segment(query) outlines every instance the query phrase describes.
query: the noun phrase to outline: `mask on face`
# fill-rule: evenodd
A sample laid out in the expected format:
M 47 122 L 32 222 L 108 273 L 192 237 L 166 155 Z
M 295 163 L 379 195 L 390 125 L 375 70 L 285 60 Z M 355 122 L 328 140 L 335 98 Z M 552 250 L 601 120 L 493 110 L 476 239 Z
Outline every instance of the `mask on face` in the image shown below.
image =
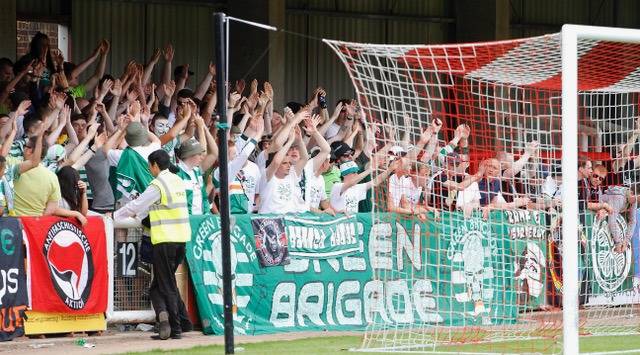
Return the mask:
M 170 128 L 168 122 L 168 120 L 164 120 L 160 119 L 154 122 L 154 134 L 159 137 L 167 133 Z

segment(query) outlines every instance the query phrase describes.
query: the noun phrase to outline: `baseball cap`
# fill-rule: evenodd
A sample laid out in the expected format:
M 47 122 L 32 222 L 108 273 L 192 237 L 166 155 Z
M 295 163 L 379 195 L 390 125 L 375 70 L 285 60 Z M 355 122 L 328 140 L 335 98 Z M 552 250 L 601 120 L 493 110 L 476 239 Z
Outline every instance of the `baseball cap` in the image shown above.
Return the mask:
M 192 138 L 187 140 L 181 144 L 178 150 L 178 155 L 180 159 L 186 159 L 195 155 L 202 154 L 204 150 L 199 142 Z
M 334 159 L 338 159 L 347 154 L 351 153 L 352 154 L 355 152 L 349 145 L 341 141 L 337 142 L 332 143 L 331 147 L 332 149 L 331 153 L 334 158 Z
M 47 151 L 47 153 L 45 159 L 46 160 L 54 162 L 58 162 L 64 159 L 66 155 L 66 153 L 65 149 L 62 145 L 58 144 L 53 144 Z
M 394 155 L 397 156 L 404 156 L 407 154 L 407 150 L 403 147 L 399 145 L 394 145 L 389 149 L 389 153 Z
M 340 165 L 341 178 L 349 174 L 358 173 L 359 169 L 357 164 L 353 161 L 348 161 L 341 164 Z

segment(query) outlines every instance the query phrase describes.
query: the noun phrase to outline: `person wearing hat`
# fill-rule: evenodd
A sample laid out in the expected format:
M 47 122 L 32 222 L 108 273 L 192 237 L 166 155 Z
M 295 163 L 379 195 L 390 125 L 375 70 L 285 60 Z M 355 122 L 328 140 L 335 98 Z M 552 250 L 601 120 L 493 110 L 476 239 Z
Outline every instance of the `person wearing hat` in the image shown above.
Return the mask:
M 210 208 L 205 185 L 201 169 L 201 164 L 204 158 L 205 150 L 199 142 L 193 138 L 183 142 L 178 149 L 178 156 L 179 160 L 177 165 L 179 169 L 177 175 L 182 178 L 185 184 L 186 194 L 188 209 L 190 215 L 200 215 L 210 213 Z
M 134 199 L 145 190 L 153 178 L 148 168 L 147 159 L 151 153 L 161 148 L 159 139 L 144 126 L 140 121 L 139 102 L 134 102 L 131 106 L 125 120 L 119 124 L 115 133 L 108 139 L 103 148 L 110 166 L 115 167 L 115 201 L 125 203 Z M 113 148 L 119 145 L 123 138 L 128 146 L 122 150 Z M 131 121 L 128 125 L 125 121 Z
M 331 195 L 332 188 L 334 184 L 342 181 L 339 167 L 341 163 L 353 160 L 354 150 L 347 144 L 341 141 L 338 141 L 331 143 L 331 163 L 334 163 L 331 168 L 324 172 L 323 176 L 325 183 L 325 192 L 327 196 Z
M 373 187 L 377 186 L 388 178 L 391 173 L 398 167 L 398 161 L 394 162 L 384 171 L 376 176 L 375 179 L 362 183 L 360 183 L 363 179 L 371 174 L 372 168 L 367 168 L 362 173 L 358 173 L 359 169 L 358 165 L 353 161 L 349 160 L 340 164 L 340 170 L 342 182 L 334 184 L 331 191 L 330 199 L 331 207 L 338 213 L 353 214 L 358 212 L 358 206 L 359 202 L 367 198 L 367 191 Z
M 175 273 L 179 265 L 183 262 L 185 255 L 185 243 L 191 239 L 191 233 L 185 185 L 182 179 L 174 173 L 179 170 L 171 162 L 167 152 L 159 148 L 149 154 L 147 167 L 153 179 L 139 197 L 127 203 L 114 213 L 114 220 L 120 220 L 132 217 L 140 218 L 148 214 L 151 233 L 152 253 L 154 275 L 149 292 L 152 303 L 159 325 L 159 339 L 165 340 L 169 338 L 180 339 L 183 331 L 180 314 L 182 301 L 176 284 Z

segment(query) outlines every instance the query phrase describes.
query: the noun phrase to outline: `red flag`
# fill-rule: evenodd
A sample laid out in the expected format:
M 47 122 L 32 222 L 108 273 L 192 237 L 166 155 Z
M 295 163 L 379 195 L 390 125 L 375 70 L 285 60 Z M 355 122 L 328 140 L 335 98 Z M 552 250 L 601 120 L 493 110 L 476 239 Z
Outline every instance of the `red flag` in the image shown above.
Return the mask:
M 34 311 L 85 314 L 105 312 L 107 308 L 108 292 L 107 256 L 106 239 L 103 221 L 100 217 L 89 217 L 87 225 L 80 227 L 76 221 L 54 217 L 22 217 L 22 222 L 28 240 L 31 306 Z

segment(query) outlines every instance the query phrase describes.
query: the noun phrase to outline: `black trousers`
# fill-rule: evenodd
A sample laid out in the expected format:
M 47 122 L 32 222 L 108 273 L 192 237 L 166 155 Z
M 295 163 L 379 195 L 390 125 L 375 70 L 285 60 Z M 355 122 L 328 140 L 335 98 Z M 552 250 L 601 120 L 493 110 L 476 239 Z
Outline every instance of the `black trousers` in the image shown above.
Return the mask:
M 157 316 L 160 312 L 164 311 L 168 312 L 172 333 L 182 333 L 181 320 L 185 315 L 186 311 L 178 290 L 175 275 L 177 268 L 183 261 L 185 257 L 185 243 L 161 243 L 153 246 L 153 262 L 154 274 L 150 289 L 150 297 Z

